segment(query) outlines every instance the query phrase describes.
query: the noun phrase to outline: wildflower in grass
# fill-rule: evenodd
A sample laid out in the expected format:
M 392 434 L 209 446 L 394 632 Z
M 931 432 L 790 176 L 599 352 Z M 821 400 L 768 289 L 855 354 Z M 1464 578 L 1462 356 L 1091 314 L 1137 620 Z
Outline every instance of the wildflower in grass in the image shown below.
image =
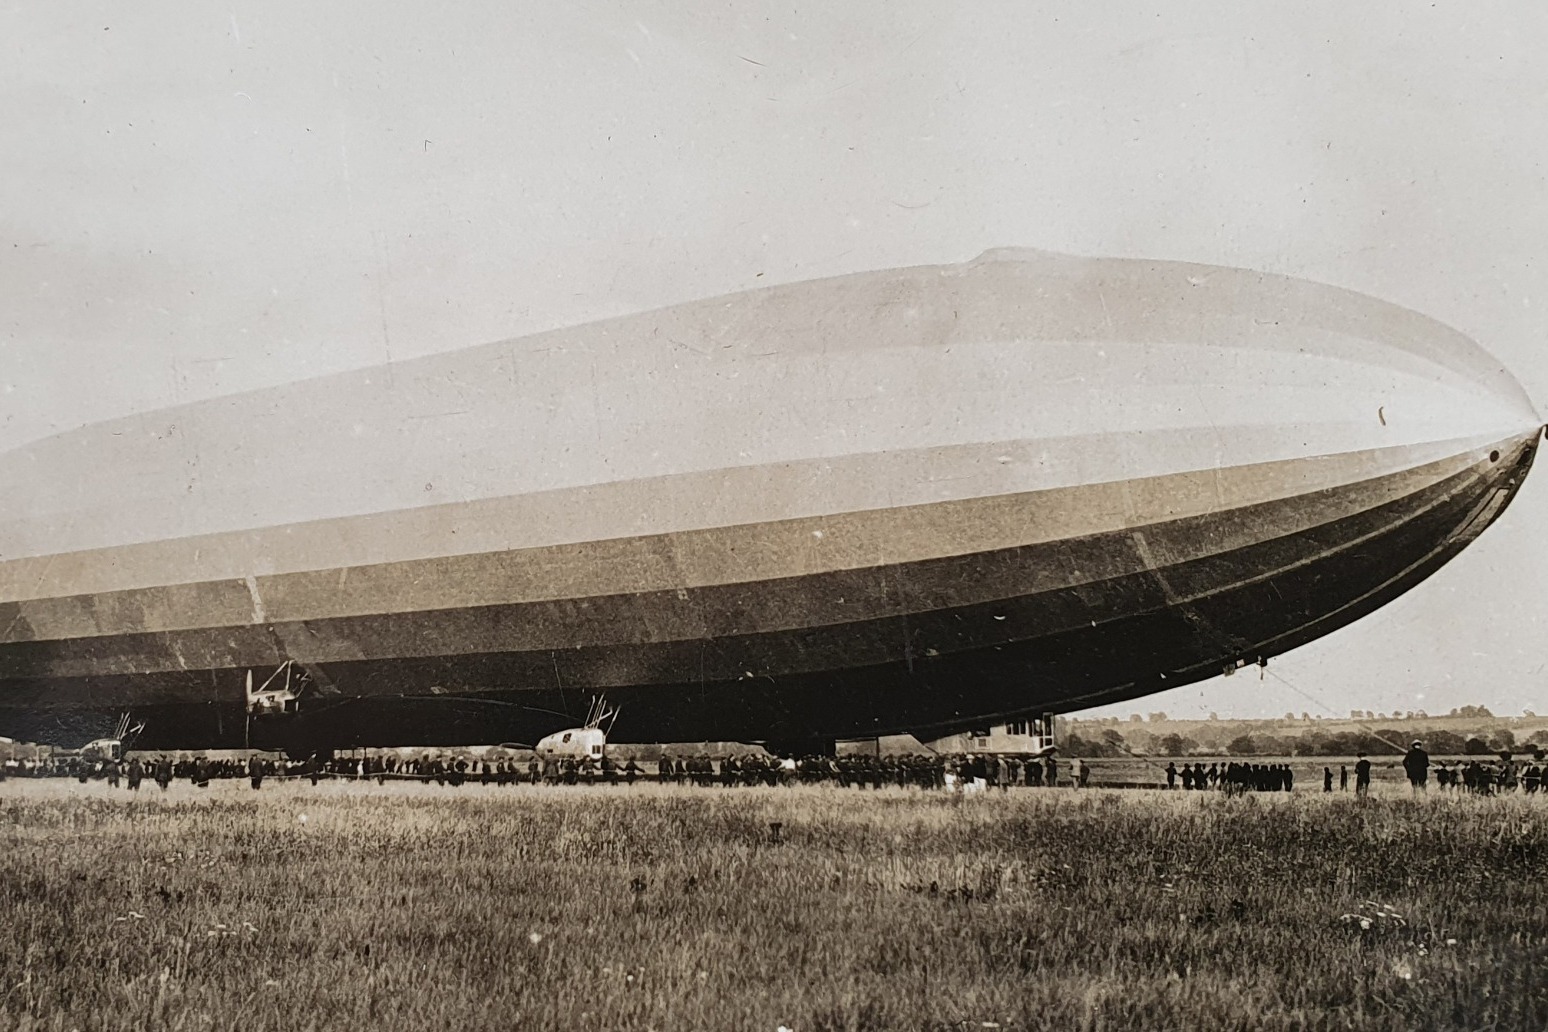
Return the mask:
M 538 932 L 534 931 L 529 933 L 528 940 L 534 946 L 540 944 L 544 936 Z

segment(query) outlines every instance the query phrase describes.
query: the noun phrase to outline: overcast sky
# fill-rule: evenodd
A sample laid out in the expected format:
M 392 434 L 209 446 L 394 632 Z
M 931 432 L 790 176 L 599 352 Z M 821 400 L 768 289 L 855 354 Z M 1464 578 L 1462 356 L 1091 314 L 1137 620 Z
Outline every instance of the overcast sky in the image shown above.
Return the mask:
M 994 245 L 1211 262 L 1292 274 L 1360 290 L 1429 313 L 1475 337 L 1517 375 L 1541 409 L 1548 395 L 1543 312 L 1547 311 L 1548 6 L 1537 3 L 1397 3 L 979 4 L 854 0 L 811 7 L 764 3 L 318 3 L 289 0 L 194 5 L 143 0 L 137 4 L 9 4 L 0 17 L 0 449 L 97 419 L 765 284 L 880 267 L 965 260 Z M 1448 708 L 1480 701 L 1499 711 L 1547 710 L 1548 472 L 1539 471 L 1504 518 L 1440 574 L 1371 617 L 1256 670 L 1115 709 L 1232 715 Z

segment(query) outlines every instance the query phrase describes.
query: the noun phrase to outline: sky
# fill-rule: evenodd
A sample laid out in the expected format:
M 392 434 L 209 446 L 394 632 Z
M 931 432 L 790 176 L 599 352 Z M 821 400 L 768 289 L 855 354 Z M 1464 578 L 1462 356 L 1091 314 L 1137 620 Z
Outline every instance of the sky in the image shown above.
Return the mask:
M 1548 132 L 1548 8 L 1538 3 L 963 3 L 851 0 L 838 4 L 651 2 L 183 4 L 146 0 L 135 5 L 67 3 L 0 5 L 0 137 L 8 142 L 0 189 L 0 450 L 103 418 L 451 349 L 751 287 L 876 268 L 964 261 L 994 246 L 1218 263 L 1294 275 L 1359 290 L 1431 315 L 1476 338 L 1517 376 L 1541 410 L 1548 401 L 1543 312 L 1548 312 Z M 1438 575 L 1370 617 L 1255 670 L 1111 708 L 1182 716 L 1428 710 L 1481 703 L 1500 713 L 1547 709 L 1548 474 L 1538 472 L 1499 523 Z

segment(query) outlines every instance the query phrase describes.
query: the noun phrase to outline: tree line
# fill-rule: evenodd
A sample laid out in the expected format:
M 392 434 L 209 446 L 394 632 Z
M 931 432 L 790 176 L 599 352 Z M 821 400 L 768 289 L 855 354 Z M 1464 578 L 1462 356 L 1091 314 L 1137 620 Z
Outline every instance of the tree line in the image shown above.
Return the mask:
M 1412 729 L 1394 728 L 1332 732 L 1312 729 L 1296 734 L 1264 732 L 1238 734 L 1219 748 L 1178 733 L 1147 737 L 1144 741 L 1131 742 L 1116 728 L 1108 728 L 1093 736 L 1072 730 L 1063 736 L 1060 749 L 1069 755 L 1098 758 L 1133 755 L 1186 756 L 1192 755 L 1263 756 L 1351 756 L 1362 752 L 1373 756 L 1402 754 L 1415 736 L 1422 739 L 1428 752 L 1436 756 L 1464 755 L 1477 756 L 1548 747 L 1548 730 L 1538 731 L 1520 741 L 1508 727 L 1466 734 L 1445 730 L 1430 730 L 1417 733 Z

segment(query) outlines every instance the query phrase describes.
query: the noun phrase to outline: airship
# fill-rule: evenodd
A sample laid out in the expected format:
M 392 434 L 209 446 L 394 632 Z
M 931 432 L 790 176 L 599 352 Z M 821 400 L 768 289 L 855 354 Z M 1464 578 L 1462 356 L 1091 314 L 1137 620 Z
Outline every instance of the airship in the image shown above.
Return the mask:
M 1499 517 L 1521 486 L 1536 453 L 1542 422 L 1519 384 L 1474 341 L 1426 316 L 1346 289 L 1238 268 L 1002 249 L 964 263 L 882 270 L 760 289 L 104 421 L 0 454 L 0 734 L 43 741 L 83 736 L 132 710 L 146 747 L 335 747 L 532 740 L 575 724 L 601 699 L 616 710 L 612 741 L 761 741 L 786 750 L 822 750 L 838 739 L 907 732 L 926 737 L 1130 699 L 1264 662 L 1365 616 L 1435 573 Z

